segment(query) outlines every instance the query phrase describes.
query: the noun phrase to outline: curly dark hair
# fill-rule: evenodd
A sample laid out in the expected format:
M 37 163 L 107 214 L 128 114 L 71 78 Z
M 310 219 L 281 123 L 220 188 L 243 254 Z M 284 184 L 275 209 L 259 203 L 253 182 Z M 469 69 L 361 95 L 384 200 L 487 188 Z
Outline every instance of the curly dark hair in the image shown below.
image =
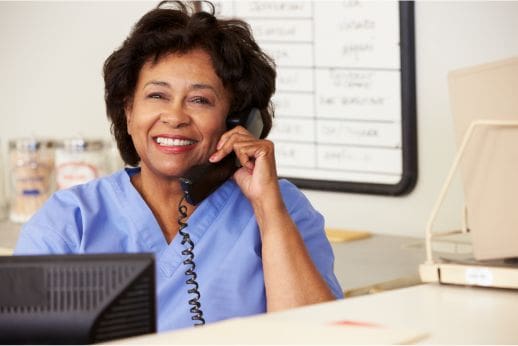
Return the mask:
M 141 68 L 149 60 L 156 62 L 162 57 L 171 53 L 186 53 L 194 49 L 201 48 L 210 55 L 216 73 L 231 96 L 229 117 L 237 117 L 242 114 L 247 114 L 254 107 L 259 109 L 265 126 L 260 138 L 266 137 L 272 127 L 273 109 L 271 98 L 275 90 L 275 81 L 276 75 L 274 61 L 264 53 L 255 41 L 248 24 L 240 19 L 217 19 L 214 14 L 214 6 L 209 2 L 204 2 L 210 6 L 209 11 L 198 11 L 200 3 L 190 7 L 179 1 L 162 1 L 156 8 L 150 11 L 139 20 L 120 48 L 112 53 L 104 63 L 105 99 L 108 117 L 111 123 L 111 130 L 116 140 L 119 151 L 125 163 L 132 166 L 138 165 L 140 158 L 128 133 L 124 106 L 131 104 Z

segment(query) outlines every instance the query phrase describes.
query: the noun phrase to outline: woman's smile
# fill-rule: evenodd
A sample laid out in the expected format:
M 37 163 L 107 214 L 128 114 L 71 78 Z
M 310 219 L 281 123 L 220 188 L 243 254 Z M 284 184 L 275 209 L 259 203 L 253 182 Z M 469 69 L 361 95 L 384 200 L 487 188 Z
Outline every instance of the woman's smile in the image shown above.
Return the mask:
M 188 151 L 193 150 L 198 141 L 181 136 L 160 135 L 152 138 L 153 140 L 161 151 L 168 154 L 180 153 Z

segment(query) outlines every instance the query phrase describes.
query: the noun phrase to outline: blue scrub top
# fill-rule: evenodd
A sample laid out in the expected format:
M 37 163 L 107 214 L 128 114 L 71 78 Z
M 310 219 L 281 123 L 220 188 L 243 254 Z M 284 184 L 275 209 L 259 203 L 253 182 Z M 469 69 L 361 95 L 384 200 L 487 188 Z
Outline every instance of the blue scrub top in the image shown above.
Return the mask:
M 138 172 L 140 168 L 126 168 L 103 178 L 54 193 L 45 204 L 22 228 L 14 254 L 59 254 L 151 252 L 156 256 L 158 330 L 163 331 L 193 326 L 188 300 L 193 297 L 186 292 L 191 286 L 186 284 L 184 257 L 180 252 L 186 247 L 181 244 L 181 236 L 177 236 L 168 244 L 152 212 L 139 193 L 131 184 L 130 177 Z M 266 312 L 266 303 L 261 254 L 261 241 L 258 227 L 252 207 L 235 182 L 229 180 L 203 201 L 189 217 L 187 231 L 195 245 L 194 252 L 203 314 L 207 323 L 234 317 Z M 285 180 L 280 180 L 281 191 L 286 205 L 292 218 L 297 225 L 312 259 L 336 297 L 342 297 L 342 291 L 333 271 L 334 258 L 331 247 L 325 235 L 323 218 L 310 204 L 304 195 L 292 184 Z

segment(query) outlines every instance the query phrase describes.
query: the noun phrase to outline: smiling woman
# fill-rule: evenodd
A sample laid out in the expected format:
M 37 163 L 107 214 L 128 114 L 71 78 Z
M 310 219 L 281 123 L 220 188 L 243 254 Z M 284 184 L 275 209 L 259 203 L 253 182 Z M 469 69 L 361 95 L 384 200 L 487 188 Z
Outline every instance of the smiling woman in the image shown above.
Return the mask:
M 128 131 L 141 161 L 141 175 L 135 175 L 134 180 L 145 174 L 161 175 L 171 177 L 181 177 L 190 166 L 207 162 L 210 156 L 216 149 L 217 142 L 225 130 L 225 120 L 230 106 L 230 96 L 214 71 L 210 57 L 206 52 L 200 49 L 181 54 L 172 53 L 163 57 L 155 63 L 147 62 L 141 69 L 136 86 L 134 95 L 126 107 L 126 115 Z M 150 180 L 155 180 L 159 177 L 145 177 Z
M 257 45 L 247 24 L 239 19 L 217 19 L 212 12 L 198 12 L 179 2 L 163 3 L 143 16 L 120 48 L 111 54 L 104 64 L 105 96 L 107 112 L 121 156 L 129 167 L 97 180 L 55 193 L 38 213 L 23 227 L 16 249 L 16 254 L 131 252 L 152 252 L 156 256 L 157 270 L 158 330 L 178 329 L 197 323 L 210 322 L 326 301 L 343 296 L 333 271 L 333 253 L 324 232 L 324 219 L 295 186 L 277 177 L 273 144 L 265 138 L 271 127 L 273 114 L 271 98 L 275 88 L 275 71 L 273 63 Z M 184 197 L 180 178 L 193 167 L 202 164 L 217 164 L 235 155 L 241 165 L 229 179 L 197 205 L 181 204 Z M 264 125 L 259 139 L 242 126 L 228 127 L 229 119 L 243 120 L 241 114 L 258 114 Z M 192 260 L 196 253 L 196 273 Z

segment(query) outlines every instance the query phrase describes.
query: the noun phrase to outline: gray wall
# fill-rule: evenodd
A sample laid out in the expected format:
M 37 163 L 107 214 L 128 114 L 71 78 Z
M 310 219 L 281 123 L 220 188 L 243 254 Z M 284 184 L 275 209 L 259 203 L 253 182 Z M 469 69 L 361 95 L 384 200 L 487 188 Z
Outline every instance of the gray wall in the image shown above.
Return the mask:
M 4 169 L 6 144 L 10 138 L 32 135 L 62 138 L 78 135 L 109 138 L 108 124 L 105 118 L 101 72 L 104 59 L 122 42 L 137 19 L 156 3 L 147 2 L 0 2 L 0 137 Z M 368 230 L 379 233 L 423 236 L 428 216 L 453 158 L 455 150 L 447 86 L 447 74 L 450 70 L 518 55 L 518 2 L 444 2 L 420 1 L 415 4 L 415 14 L 417 77 L 419 180 L 413 192 L 403 197 L 390 197 L 314 191 L 304 191 L 314 204 L 325 216 L 330 227 Z M 462 202 L 462 193 L 457 186 L 449 196 L 445 210 L 440 216 L 439 228 L 458 227 Z

